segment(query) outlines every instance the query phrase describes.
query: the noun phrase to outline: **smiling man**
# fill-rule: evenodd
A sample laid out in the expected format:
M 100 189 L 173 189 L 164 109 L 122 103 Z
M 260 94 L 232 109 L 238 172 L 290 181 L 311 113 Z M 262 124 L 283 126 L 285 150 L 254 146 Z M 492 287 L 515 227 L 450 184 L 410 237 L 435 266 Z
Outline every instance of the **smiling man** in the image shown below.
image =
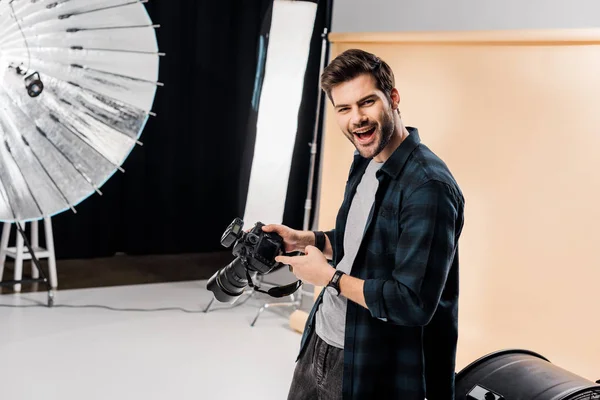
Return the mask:
M 346 136 L 354 145 L 363 158 L 373 158 L 378 163 L 383 163 L 408 134 L 408 130 L 398 123 L 398 133 L 396 129 L 395 118 L 393 110 L 398 110 L 399 96 L 397 89 L 392 88 L 387 96 L 377 88 L 376 78 L 370 74 L 361 74 L 351 82 L 344 82 L 329 90 L 329 95 L 333 102 L 333 91 L 338 102 L 334 102 L 338 123 Z
M 460 189 L 445 163 L 421 142 L 417 128 L 404 127 L 399 110 L 400 98 L 391 68 L 375 55 L 353 48 L 336 57 L 325 70 L 321 78 L 322 87 L 333 104 L 340 129 L 356 149 L 335 228 L 327 232 L 298 231 L 282 225 L 267 225 L 264 230 L 279 233 L 285 241 L 286 251 L 303 251 L 305 255 L 297 257 L 277 257 L 278 261 L 288 264 L 295 275 L 304 282 L 325 287 L 316 301 L 307 321 L 288 400 L 329 399 L 360 400 L 375 399 L 430 400 L 450 400 L 454 398 L 454 379 L 458 323 L 458 242 L 463 226 L 464 199 Z

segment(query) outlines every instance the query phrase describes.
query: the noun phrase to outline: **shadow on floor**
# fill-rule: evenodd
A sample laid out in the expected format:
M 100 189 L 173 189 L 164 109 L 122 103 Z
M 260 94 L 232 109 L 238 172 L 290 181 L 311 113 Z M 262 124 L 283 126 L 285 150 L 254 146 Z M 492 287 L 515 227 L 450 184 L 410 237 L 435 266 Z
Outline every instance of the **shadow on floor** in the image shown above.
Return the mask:
M 121 255 L 105 258 L 101 258 L 77 260 L 57 260 L 58 290 L 90 288 L 142 284 L 199 280 L 208 279 L 219 269 L 225 266 L 234 259 L 230 251 L 221 252 L 194 254 L 156 255 L 133 256 Z M 41 283 L 22 284 L 21 292 L 46 291 L 45 284 Z M 14 261 L 8 259 L 5 265 L 3 277 L 4 281 L 12 280 L 14 275 Z M 27 261 L 23 266 L 23 279 L 31 278 L 31 262 Z M 0 287 L 0 294 L 14 293 L 12 287 Z M 44 258 L 41 262 L 44 273 L 48 274 L 47 262 Z

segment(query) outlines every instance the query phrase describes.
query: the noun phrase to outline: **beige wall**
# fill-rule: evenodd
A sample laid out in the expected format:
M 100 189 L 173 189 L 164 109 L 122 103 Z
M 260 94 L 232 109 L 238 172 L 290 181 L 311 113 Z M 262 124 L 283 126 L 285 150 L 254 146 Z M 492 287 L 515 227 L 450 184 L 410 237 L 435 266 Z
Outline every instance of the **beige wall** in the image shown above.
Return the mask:
M 394 68 L 401 97 L 400 107 L 405 124 L 418 127 L 423 141 L 448 163 L 466 196 L 466 222 L 460 246 L 461 272 L 460 333 L 458 359 L 458 370 L 486 353 L 506 348 L 523 348 L 539 352 L 555 364 L 592 380 L 600 379 L 600 111 L 600 31 L 503 32 L 353 34 L 331 34 L 332 57 L 349 48 L 357 47 L 376 53 Z M 354 149 L 340 133 L 328 103 L 324 147 L 319 229 L 333 227 Z

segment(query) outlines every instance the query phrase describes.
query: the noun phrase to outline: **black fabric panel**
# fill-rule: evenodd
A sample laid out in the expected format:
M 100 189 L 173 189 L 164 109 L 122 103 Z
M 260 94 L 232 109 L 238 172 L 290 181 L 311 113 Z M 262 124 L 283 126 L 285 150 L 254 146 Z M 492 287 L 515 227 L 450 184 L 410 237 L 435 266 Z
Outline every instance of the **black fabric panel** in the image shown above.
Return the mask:
M 235 1 L 231 0 L 209 1 L 171 0 L 167 2 L 148 2 L 146 6 L 153 22 L 162 25 L 157 31 L 159 49 L 167 54 L 161 59 L 159 80 L 166 85 L 158 90 L 153 110 L 158 115 L 149 119 L 141 138 L 144 146 L 135 148 L 124 164 L 125 174 L 117 173 L 101 188 L 104 196 L 93 195 L 77 207 L 78 213 L 65 212 L 53 218 L 56 255 L 58 259 L 104 257 L 120 252 L 131 254 L 158 254 L 221 251 L 220 236 L 232 219 L 240 213 L 240 175 L 250 167 L 244 150 L 249 146 L 248 123 L 252 117 L 251 104 L 257 71 L 259 35 L 265 30 L 264 25 L 273 0 Z
M 265 78 L 265 69 L 268 52 L 269 36 L 270 32 L 273 8 L 273 4 L 271 4 L 262 24 L 257 49 L 257 63 L 251 107 L 247 121 L 245 144 L 242 156 L 242 167 L 239 172 L 239 178 L 238 217 L 243 218 L 248 194 L 251 169 L 254 157 L 254 149 L 256 140 L 257 128 L 257 122 L 263 83 Z M 250 221 L 254 223 L 258 221 Z

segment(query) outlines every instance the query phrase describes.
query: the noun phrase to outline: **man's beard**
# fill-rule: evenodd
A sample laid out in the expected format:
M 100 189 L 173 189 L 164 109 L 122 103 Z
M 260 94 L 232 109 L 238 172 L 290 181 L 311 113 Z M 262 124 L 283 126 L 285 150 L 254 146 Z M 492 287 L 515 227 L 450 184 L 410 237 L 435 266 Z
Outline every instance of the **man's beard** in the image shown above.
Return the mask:
M 368 153 L 364 153 L 366 149 L 362 149 L 352 140 L 355 147 L 363 158 L 373 158 L 380 154 L 385 148 L 389 143 L 393 135 L 395 128 L 395 123 L 392 115 L 385 113 L 381 125 L 380 131 L 381 135 L 380 140 L 375 149 L 372 153 L 367 149 Z

